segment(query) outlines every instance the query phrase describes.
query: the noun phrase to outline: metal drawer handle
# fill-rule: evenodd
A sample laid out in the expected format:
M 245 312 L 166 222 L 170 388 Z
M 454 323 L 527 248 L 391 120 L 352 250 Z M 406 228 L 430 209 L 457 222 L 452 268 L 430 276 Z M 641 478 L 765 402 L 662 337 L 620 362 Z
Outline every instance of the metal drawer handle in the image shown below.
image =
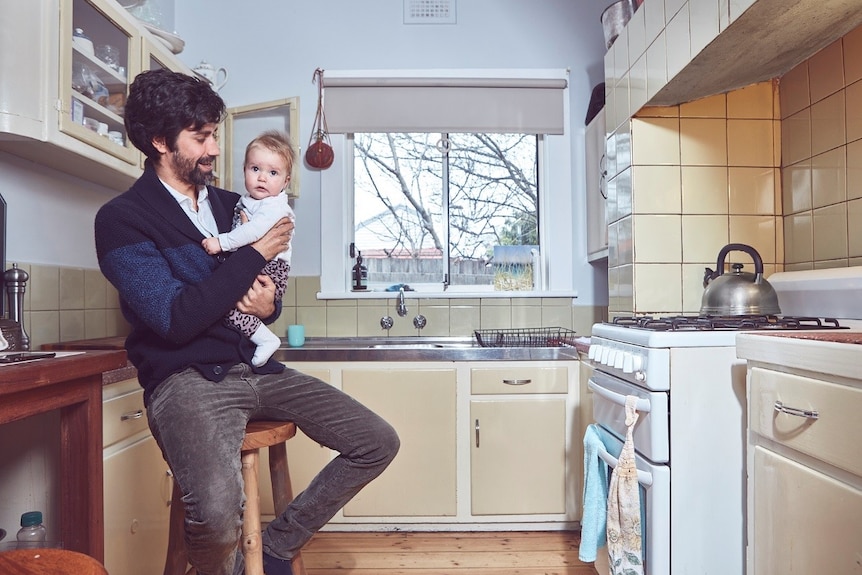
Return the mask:
M 530 379 L 505 379 L 504 378 L 503 383 L 507 385 L 525 385 L 530 383 L 533 381 Z
M 780 400 L 775 400 L 774 409 L 777 412 L 784 413 L 790 415 L 816 420 L 819 418 L 819 414 L 817 410 L 808 410 L 785 406 Z
M 476 448 L 479 448 L 480 444 L 480 426 L 479 421 L 477 418 L 475 421 L 475 444 Z
M 143 417 L 143 411 L 144 410 L 140 409 L 135 411 L 125 413 L 120 416 L 121 421 L 125 421 L 130 420 L 139 419 Z

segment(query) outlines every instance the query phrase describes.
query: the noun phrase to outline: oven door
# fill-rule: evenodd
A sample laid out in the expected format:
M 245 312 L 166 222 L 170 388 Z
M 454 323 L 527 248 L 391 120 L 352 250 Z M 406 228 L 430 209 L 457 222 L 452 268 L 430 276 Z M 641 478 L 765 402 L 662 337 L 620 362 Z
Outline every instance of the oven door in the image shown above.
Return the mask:
M 653 463 L 636 454 L 636 466 L 638 470 L 638 482 L 640 486 L 643 526 L 642 548 L 644 557 L 645 575 L 667 575 L 670 571 L 670 468 L 666 465 Z M 623 447 L 623 441 L 600 427 L 599 431 L 605 450 L 599 450 L 599 457 L 609 465 L 612 471 L 618 463 L 617 458 Z M 605 550 L 598 555 L 604 561 L 607 554 Z M 597 569 L 600 564 L 597 559 Z
M 595 422 L 622 440 L 626 437 L 625 410 L 626 396 L 633 395 L 639 398 L 637 409 L 640 415 L 633 434 L 636 451 L 653 462 L 664 463 L 669 461 L 669 423 L 668 392 L 652 392 L 600 371 L 594 371 L 588 383 L 589 389 L 593 391 L 593 414 Z

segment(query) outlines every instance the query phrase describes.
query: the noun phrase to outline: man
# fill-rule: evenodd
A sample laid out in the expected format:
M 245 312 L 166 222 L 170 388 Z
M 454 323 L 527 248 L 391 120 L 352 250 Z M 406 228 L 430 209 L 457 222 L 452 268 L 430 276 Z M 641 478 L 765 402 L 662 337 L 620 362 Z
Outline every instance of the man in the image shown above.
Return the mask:
M 271 324 L 282 310 L 272 281 L 260 270 L 289 243 L 294 225 L 284 218 L 261 239 L 230 254 L 208 255 L 201 245 L 203 238 L 230 230 L 237 194 L 208 185 L 219 150 L 215 132 L 226 111 L 223 100 L 205 82 L 166 70 L 144 72 L 133 81 L 125 108 L 125 126 L 131 142 L 147 156 L 144 173 L 127 191 L 102 206 L 95 219 L 96 251 L 102 272 L 119 292 L 122 311 L 132 327 L 125 346 L 142 385 L 150 428 L 183 493 L 186 511 L 185 528 L 189 559 L 200 575 L 238 575 L 244 568 L 238 548 L 243 501 L 239 451 L 247 421 L 257 419 L 293 421 L 308 437 L 340 453 L 263 533 L 264 564 L 267 575 L 291 574 L 290 560 L 297 550 L 366 484 L 381 473 L 396 455 L 400 441 L 390 425 L 354 400 L 325 383 L 270 360 L 258 367 L 251 365 L 255 345 L 222 319 L 234 307 Z

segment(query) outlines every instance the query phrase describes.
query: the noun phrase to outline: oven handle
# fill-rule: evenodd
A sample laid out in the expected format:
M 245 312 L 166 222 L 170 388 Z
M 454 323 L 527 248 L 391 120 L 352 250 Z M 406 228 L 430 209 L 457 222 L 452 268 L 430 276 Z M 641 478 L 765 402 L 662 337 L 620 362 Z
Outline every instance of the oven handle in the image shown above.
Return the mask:
M 621 406 L 626 406 L 626 396 L 609 390 L 599 385 L 592 378 L 588 382 L 588 388 L 601 397 L 606 400 Z M 643 413 L 649 413 L 651 409 L 650 403 L 648 399 L 639 398 L 636 404 L 636 411 Z
M 599 447 L 597 453 L 600 458 L 612 468 L 614 469 L 619 465 L 619 460 L 610 455 L 603 447 Z M 651 487 L 653 483 L 653 477 L 651 473 L 637 469 L 637 482 L 645 487 Z

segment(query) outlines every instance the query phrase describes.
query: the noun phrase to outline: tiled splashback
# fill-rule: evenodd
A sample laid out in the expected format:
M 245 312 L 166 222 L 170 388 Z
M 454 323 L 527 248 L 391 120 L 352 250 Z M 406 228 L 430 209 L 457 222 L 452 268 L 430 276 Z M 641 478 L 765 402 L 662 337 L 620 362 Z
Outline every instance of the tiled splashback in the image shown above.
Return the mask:
M 412 319 L 420 313 L 428 319 L 421 335 L 439 336 L 446 335 L 471 336 L 474 329 L 487 329 L 521 327 L 564 327 L 589 336 L 591 324 L 606 318 L 606 309 L 601 307 L 573 306 L 571 298 L 416 299 L 407 296 L 408 315 L 402 318 L 395 313 L 395 298 L 383 300 L 318 300 L 315 295 L 320 291 L 319 278 L 297 276 L 290 279 L 281 317 L 271 328 L 283 337 L 288 324 L 299 323 L 306 325 L 307 336 L 366 336 L 387 334 L 380 327 L 380 318 L 389 314 L 395 321 L 389 335 L 416 335 L 420 333 L 413 326 Z M 30 274 L 24 301 L 24 324 L 34 350 L 46 343 L 126 335 L 129 329 L 120 311 L 117 293 L 99 271 L 18 263 L 19 267 Z
M 695 313 L 699 312 L 704 266 L 714 267 L 718 250 L 729 242 L 749 243 L 761 253 L 767 276 L 775 271 L 862 265 L 862 28 L 858 28 L 776 80 L 677 106 L 644 108 L 609 136 L 609 266 L 610 314 L 645 313 Z M 743 255 L 738 260 L 750 267 L 750 259 Z

